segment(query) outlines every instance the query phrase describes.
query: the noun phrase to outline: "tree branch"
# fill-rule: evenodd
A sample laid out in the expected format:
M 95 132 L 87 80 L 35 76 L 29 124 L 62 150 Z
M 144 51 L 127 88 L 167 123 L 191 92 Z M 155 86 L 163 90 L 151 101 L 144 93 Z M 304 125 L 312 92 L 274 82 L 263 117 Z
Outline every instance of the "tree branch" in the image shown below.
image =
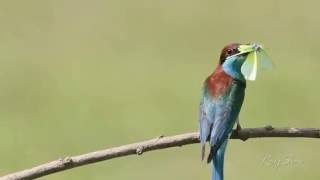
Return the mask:
M 63 158 L 47 163 L 28 169 L 10 174 L 5 176 L 0 177 L 0 180 L 26 180 L 33 179 L 48 175 L 54 173 L 77 167 L 89 164 L 107 160 L 114 158 L 135 154 L 140 155 L 146 152 L 161 149 L 180 146 L 197 143 L 199 142 L 199 134 L 196 132 L 192 133 L 188 133 L 172 136 L 165 137 L 163 136 L 150 140 L 132 144 L 125 145 L 108 149 L 98 151 L 76 156 Z M 274 128 L 270 126 L 259 128 L 246 128 L 239 131 L 233 131 L 231 138 L 234 139 L 240 139 L 244 141 L 250 138 L 275 137 L 293 137 L 316 138 L 320 138 L 320 129 L 314 128 Z

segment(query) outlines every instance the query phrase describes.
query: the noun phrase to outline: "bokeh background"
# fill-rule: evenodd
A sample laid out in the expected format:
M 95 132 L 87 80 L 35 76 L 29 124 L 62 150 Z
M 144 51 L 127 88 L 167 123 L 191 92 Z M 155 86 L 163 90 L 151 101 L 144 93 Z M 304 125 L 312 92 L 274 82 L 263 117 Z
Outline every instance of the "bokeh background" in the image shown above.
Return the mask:
M 319 2 L 315 0 L 301 1 L 281 1 L 277 0 L 259 1 L 254 0 L 242 1 L 233 0 L 225 1 L 203 0 L 199 1 L 181 0 L 174 1 L 164 0 L 119 0 L 90 0 L 48 0 L 10 1 L 2 0 L 0 4 L 0 120 L 0 175 L 20 170 L 65 156 L 75 155 L 152 138 L 162 134 L 169 135 L 197 131 L 197 115 L 201 85 L 206 76 L 211 73 L 216 65 L 221 48 L 229 42 L 257 42 L 265 45 L 276 66 L 274 70 L 259 74 L 258 81 L 248 83 L 246 100 L 241 113 L 242 127 L 254 127 L 267 125 L 297 127 L 320 127 L 319 94 L 320 59 L 319 54 L 320 43 Z M 319 179 L 320 142 L 315 139 L 280 139 L 254 139 L 243 142 L 233 139 L 229 144 L 226 157 L 225 173 L 226 179 L 248 180 Z M 209 179 L 211 166 L 200 161 L 199 144 L 151 152 L 143 155 L 126 157 L 82 167 L 41 178 L 47 180 L 89 180 L 113 179 L 118 180 L 136 179 L 143 180 Z

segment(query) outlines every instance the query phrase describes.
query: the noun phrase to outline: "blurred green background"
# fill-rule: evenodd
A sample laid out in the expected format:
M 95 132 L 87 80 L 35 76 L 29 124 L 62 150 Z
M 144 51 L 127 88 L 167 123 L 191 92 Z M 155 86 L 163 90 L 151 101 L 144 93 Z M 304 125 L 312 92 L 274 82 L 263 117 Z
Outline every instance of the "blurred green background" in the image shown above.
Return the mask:
M 9 1 L 1 0 L 0 5 L 0 136 L 1 140 L 0 157 L 0 175 L 27 168 L 65 156 L 75 155 L 128 143 L 135 142 L 155 137 L 161 134 L 170 135 L 198 130 L 197 119 L 200 89 L 206 76 L 211 73 L 216 65 L 221 48 L 229 42 L 257 42 L 265 45 L 276 66 L 275 70 L 259 74 L 258 82 L 248 83 L 246 100 L 241 113 L 242 127 L 254 127 L 267 125 L 301 127 L 320 127 L 319 115 L 320 89 L 319 81 L 320 65 L 319 50 L 320 46 L 319 1 L 280 1 L 276 0 L 262 1 L 239 1 L 235 0 L 223 1 L 203 0 L 199 1 L 113 0 L 106 1 L 100 0 L 49 0 Z M 232 140 L 229 144 L 226 157 L 225 173 L 226 179 L 248 180 L 319 179 L 320 142 L 315 139 L 253 139 L 244 143 L 238 140 Z M 139 156 L 126 157 L 82 167 L 41 178 L 46 180 L 61 179 L 93 180 L 108 179 L 122 180 L 133 179 L 146 180 L 209 179 L 211 166 L 200 161 L 199 144 L 152 152 Z

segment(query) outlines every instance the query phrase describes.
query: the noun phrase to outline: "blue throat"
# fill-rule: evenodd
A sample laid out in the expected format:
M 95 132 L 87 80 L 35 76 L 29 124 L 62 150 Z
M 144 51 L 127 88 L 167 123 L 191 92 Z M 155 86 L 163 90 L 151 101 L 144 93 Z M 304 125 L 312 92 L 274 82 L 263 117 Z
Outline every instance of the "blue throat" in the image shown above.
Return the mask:
M 229 75 L 233 78 L 241 81 L 245 82 L 245 79 L 241 72 L 241 67 L 245 59 L 243 56 L 235 56 L 233 57 L 227 58 L 222 65 L 223 70 Z

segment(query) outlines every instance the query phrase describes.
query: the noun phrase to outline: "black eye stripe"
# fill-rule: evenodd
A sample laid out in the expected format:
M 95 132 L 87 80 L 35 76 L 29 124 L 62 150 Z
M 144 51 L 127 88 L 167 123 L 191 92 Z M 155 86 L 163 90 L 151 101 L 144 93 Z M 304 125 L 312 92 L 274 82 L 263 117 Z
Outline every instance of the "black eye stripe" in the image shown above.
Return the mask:
M 232 55 L 233 51 L 232 49 L 228 49 L 226 54 L 227 56 Z
M 226 56 L 229 56 L 233 55 L 237 53 L 237 49 L 228 49 L 226 53 Z

